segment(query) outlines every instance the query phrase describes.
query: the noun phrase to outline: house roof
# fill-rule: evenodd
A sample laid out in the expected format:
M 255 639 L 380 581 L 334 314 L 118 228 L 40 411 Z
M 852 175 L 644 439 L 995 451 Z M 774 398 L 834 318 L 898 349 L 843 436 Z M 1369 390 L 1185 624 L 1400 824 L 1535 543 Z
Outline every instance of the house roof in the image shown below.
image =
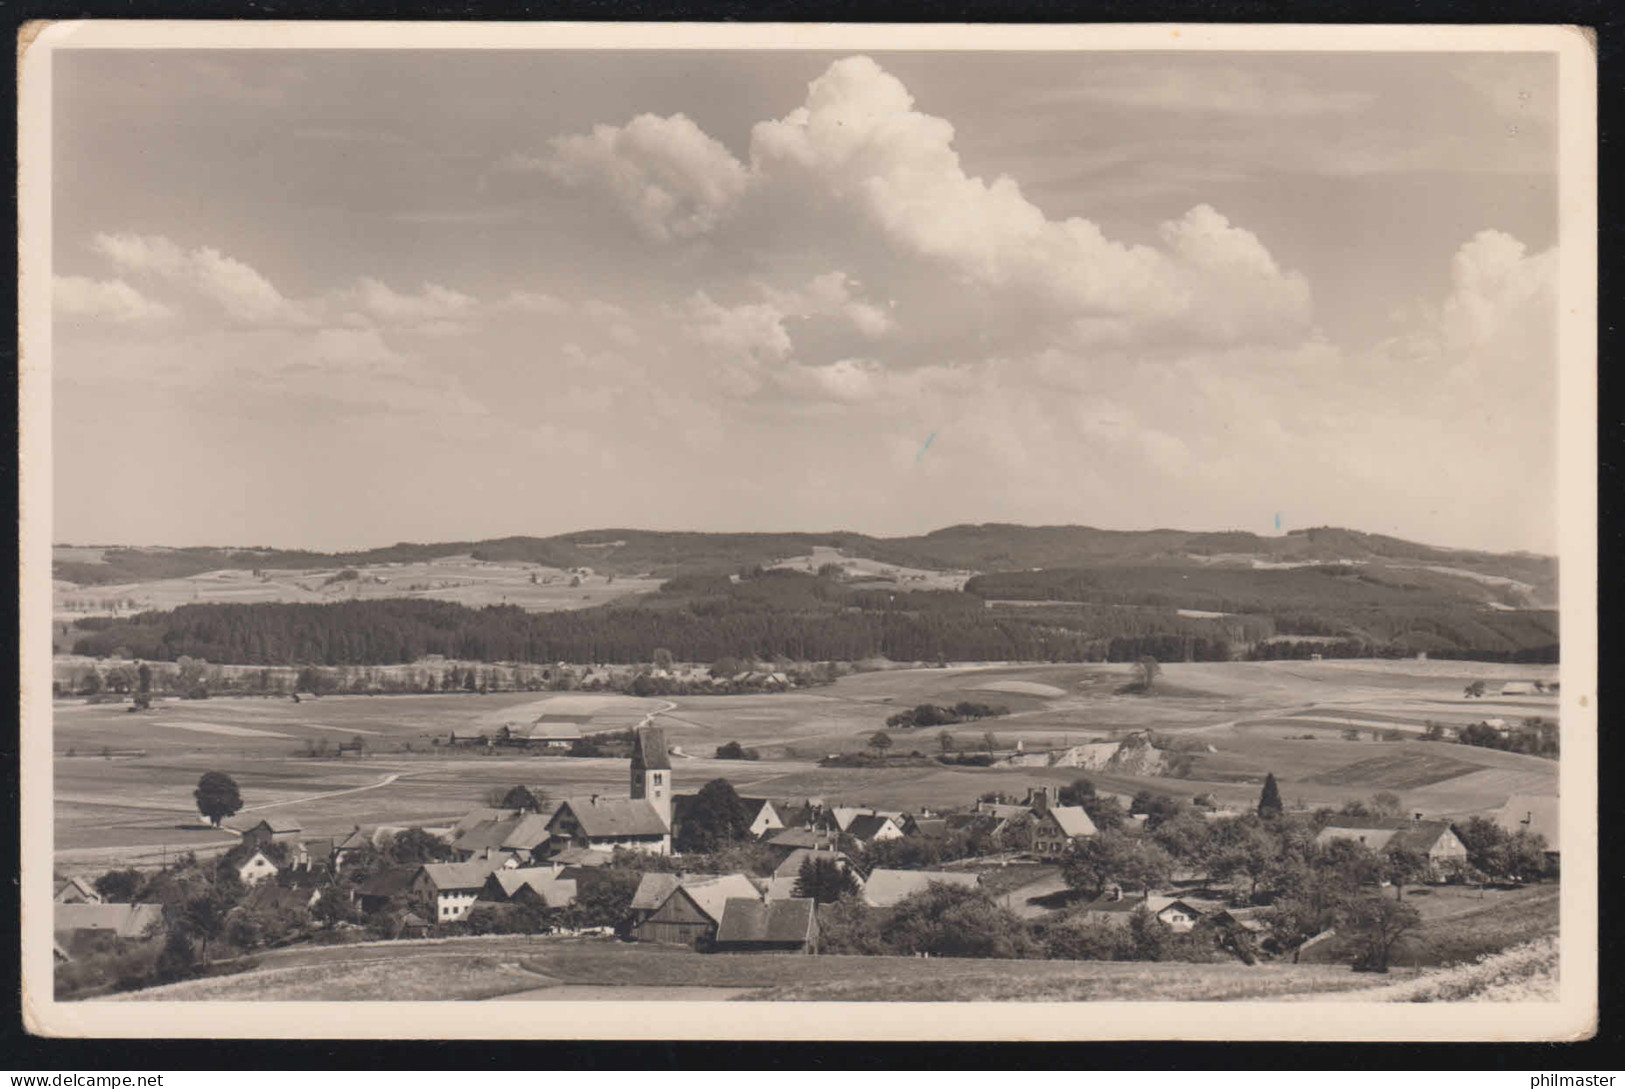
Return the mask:
M 926 890 L 934 883 L 974 889 L 979 886 L 979 878 L 976 874 L 929 871 L 908 871 L 877 868 L 870 873 L 863 889 L 864 900 L 872 907 L 892 907 L 909 896 Z
M 456 863 L 425 863 L 418 869 L 429 878 L 437 891 L 475 889 L 483 887 L 489 875 L 501 867 L 500 861 L 491 859 L 477 859 L 466 862 Z
M 953 814 L 945 818 L 949 831 L 982 831 L 990 834 L 1000 826 L 1002 819 L 998 817 L 980 813 L 974 814 Z
M 830 815 L 842 832 L 847 831 L 852 821 L 858 817 L 871 814 L 872 810 L 865 808 L 841 806 L 835 806 L 830 811 Z
M 306 907 L 311 903 L 312 891 L 308 888 L 303 888 L 262 883 L 250 891 L 244 901 L 249 907 L 276 910 L 286 910 Z
M 89 931 L 110 932 L 119 937 L 140 937 L 163 923 L 163 907 L 159 904 L 98 903 L 54 904 L 53 930 L 57 932 Z
M 1450 823 L 1442 821 L 1412 821 L 1397 829 L 1385 848 L 1391 850 L 1402 849 L 1425 853 L 1434 847 L 1440 839 L 1451 832 Z
M 515 822 L 499 845 L 502 849 L 515 850 L 532 850 L 551 839 L 546 827 L 551 817 L 538 814 L 526 814 Z
M 409 887 L 419 871 L 417 867 L 392 867 L 373 874 L 356 887 L 360 895 L 389 897 L 393 896 Z
M 864 814 L 852 818 L 845 829 L 848 834 L 861 841 L 867 842 L 872 840 L 889 824 L 895 826 L 890 817 L 873 814 Z
M 1316 844 L 1323 845 L 1339 839 L 1357 838 L 1374 851 L 1385 851 L 1403 849 L 1426 853 L 1444 835 L 1451 830 L 1447 821 L 1416 820 L 1401 818 L 1373 818 L 1335 817 L 1315 838 Z
M 508 836 L 520 823 L 520 817 L 509 815 L 501 819 L 479 822 L 456 836 L 452 843 L 453 848 L 458 851 L 477 852 L 492 848 L 500 848 Z
M 783 900 L 792 898 L 795 894 L 795 889 L 799 879 L 797 875 L 787 875 L 785 876 L 775 876 L 768 879 L 765 895 L 769 900 Z
M 770 846 L 798 849 L 815 849 L 832 847 L 836 838 L 830 834 L 807 829 L 795 828 L 786 828 L 770 837 L 766 842 Z
M 74 890 L 87 899 L 100 900 L 100 896 L 91 884 L 78 875 L 73 877 L 58 879 L 55 885 L 54 896 L 60 897 L 64 892 L 70 889 Z
M 642 876 L 629 906 L 631 910 L 655 911 L 680 886 L 680 880 L 678 875 L 667 873 L 646 873 Z
M 415 913 L 409 911 L 401 918 L 401 926 L 404 928 L 408 927 L 421 928 L 428 927 L 430 924 Z
M 1544 836 L 1548 850 L 1557 850 L 1559 843 L 1559 819 L 1561 807 L 1558 797 L 1524 794 L 1511 796 L 1503 807 L 1494 814 L 1493 820 L 1497 826 L 1510 833 L 1524 831 Z
M 453 828 L 454 834 L 459 836 L 482 824 L 514 817 L 514 811 L 510 809 L 486 807 L 480 807 L 471 810 L 456 822 Z
M 582 796 L 564 800 L 552 820 L 556 820 L 567 810 L 571 813 L 589 838 L 604 838 L 630 836 L 659 836 L 668 834 L 670 830 L 666 822 L 652 804 L 645 799 Z
M 577 881 L 558 878 L 551 869 L 539 868 L 500 869 L 492 873 L 488 879 L 496 881 L 505 898 L 512 899 L 521 889 L 528 888 L 533 892 L 550 908 L 562 908 L 574 903 L 577 895 Z
M 948 821 L 944 818 L 915 818 L 911 825 L 916 835 L 925 836 L 945 836 L 949 830 Z
M 670 763 L 663 731 L 657 727 L 643 727 L 637 731 L 631 758 L 631 763 L 633 771 L 646 770 L 670 770 Z
M 261 859 L 274 870 L 278 871 L 282 868 L 264 850 L 256 849 L 243 853 L 234 863 L 239 870 L 246 868 L 256 859 Z
M 269 816 L 255 822 L 249 826 L 248 830 L 253 830 L 263 824 L 274 834 L 290 834 L 302 831 L 302 827 L 298 820 L 292 817 L 284 816 Z
M 731 898 L 726 901 L 720 921 L 716 940 L 720 944 L 735 942 L 805 942 L 812 936 L 815 916 L 815 901 L 807 898 L 782 899 L 765 902 L 752 898 Z
M 1148 898 L 1148 909 L 1157 915 L 1172 909 L 1182 910 L 1194 919 L 1200 919 L 1206 917 L 1206 912 L 1184 900 L 1174 898 L 1154 897 Z
M 570 846 L 552 856 L 549 861 L 561 867 L 582 869 L 602 867 L 609 864 L 613 860 L 612 852 L 586 847 Z
M 978 804 L 977 809 L 978 814 L 997 817 L 1006 820 L 1032 814 L 1031 806 L 1000 803 L 983 802 Z
M 1356 840 L 1373 850 L 1380 850 L 1386 847 L 1394 835 L 1395 829 L 1361 825 L 1333 824 L 1325 827 L 1316 835 L 1314 843 L 1321 847 L 1340 839 Z
M 341 851 L 358 850 L 371 844 L 371 839 L 357 827 L 353 831 L 337 839 L 334 844 L 334 851 Z
M 1053 818 L 1064 834 L 1070 837 L 1082 837 L 1096 834 L 1097 829 L 1085 810 L 1080 806 L 1051 806 L 1048 811 L 1049 816 Z
M 759 890 L 744 874 L 731 874 L 705 881 L 681 884 L 678 890 L 687 895 L 702 912 L 714 921 L 719 921 L 726 902 L 732 898 L 759 898 Z

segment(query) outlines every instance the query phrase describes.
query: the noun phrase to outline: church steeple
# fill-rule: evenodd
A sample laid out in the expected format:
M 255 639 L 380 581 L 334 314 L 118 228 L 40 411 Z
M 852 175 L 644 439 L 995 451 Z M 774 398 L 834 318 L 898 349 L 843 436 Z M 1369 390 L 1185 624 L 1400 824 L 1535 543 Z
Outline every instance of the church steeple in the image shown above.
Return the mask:
M 671 784 L 671 767 L 663 733 L 659 727 L 642 727 L 636 731 L 630 769 L 630 798 L 648 800 L 670 828 L 672 819 Z

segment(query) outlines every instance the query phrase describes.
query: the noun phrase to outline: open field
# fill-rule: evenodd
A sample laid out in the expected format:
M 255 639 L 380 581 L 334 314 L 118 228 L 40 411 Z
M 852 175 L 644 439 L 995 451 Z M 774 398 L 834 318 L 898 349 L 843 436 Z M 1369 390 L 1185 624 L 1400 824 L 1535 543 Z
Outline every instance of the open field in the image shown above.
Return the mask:
M 388 1000 L 546 997 L 546 992 L 559 987 L 572 999 L 639 997 L 652 990 L 692 998 L 708 987 L 719 997 L 787 999 L 929 1001 L 970 1000 L 1237 1000 L 1334 994 L 1396 982 L 1396 976 L 1374 977 L 1327 965 L 1156 964 L 832 956 L 706 955 L 678 947 L 623 944 L 612 940 L 504 937 L 289 950 L 263 954 L 257 967 L 238 974 L 156 988 L 112 1000 L 310 1001 L 355 999 Z
M 451 556 L 422 562 L 377 564 L 351 568 L 358 578 L 338 578 L 343 566 L 298 570 L 270 569 L 257 575 L 247 570 L 218 570 L 180 578 L 83 587 L 58 580 L 53 591 L 56 620 L 113 613 L 106 603 L 122 602 L 119 612 L 162 610 L 193 603 L 322 603 L 404 597 L 451 601 L 474 607 L 506 603 L 537 612 L 585 608 L 658 588 L 661 580 L 635 576 L 582 575 L 578 577 L 565 570 L 526 563 L 481 561 L 467 556 Z
M 1293 714 L 1330 706 L 1414 722 L 1447 714 L 1484 717 L 1492 702 L 1461 698 L 1467 681 L 1556 676 L 1550 669 L 1461 662 L 1168 663 L 1154 696 L 1120 695 L 1127 668 L 1107 665 L 986 665 L 865 672 L 832 685 L 787 693 L 650 699 L 580 693 L 343 697 L 301 701 L 243 698 L 161 702 L 148 714 L 128 714 L 122 705 L 58 701 L 55 716 L 58 863 L 78 871 L 124 858 L 155 862 L 165 850 L 228 845 L 228 836 L 199 826 L 190 792 L 205 769 L 234 775 L 250 808 L 277 807 L 317 836 L 375 824 L 440 824 L 479 804 L 488 788 L 526 782 L 553 796 L 625 789 L 625 761 L 444 751 L 432 742 L 549 715 L 581 722 L 583 730 L 628 728 L 646 720 L 664 727 L 675 750 L 674 778 L 681 791 L 725 775 L 744 793 L 907 808 L 963 805 L 994 789 L 1019 793 L 1038 782 L 1066 783 L 1080 774 L 1072 769 L 947 767 L 819 768 L 815 762 L 828 753 L 861 749 L 889 715 L 922 702 L 951 704 L 963 699 L 1008 704 L 1011 715 L 952 727 L 891 731 L 895 754 L 938 752 L 942 732 L 961 750 L 980 748 L 988 731 L 1001 747 L 1058 747 L 1144 728 L 1191 744 L 1193 769 L 1183 780 L 1088 772 L 1100 789 L 1130 796 L 1142 788 L 1188 797 L 1207 792 L 1223 804 L 1252 805 L 1266 772 L 1275 773 L 1288 804 L 1335 805 L 1388 789 L 1400 793 L 1407 806 L 1446 818 L 1495 809 L 1513 793 L 1556 794 L 1556 761 L 1442 742 L 1343 740 L 1342 728 L 1318 727 Z M 309 743 L 357 735 L 368 744 L 364 757 L 315 759 L 302 755 Z M 709 754 L 727 740 L 759 749 L 762 761 L 715 761 Z M 1544 700 L 1541 713 L 1555 718 L 1555 703 Z

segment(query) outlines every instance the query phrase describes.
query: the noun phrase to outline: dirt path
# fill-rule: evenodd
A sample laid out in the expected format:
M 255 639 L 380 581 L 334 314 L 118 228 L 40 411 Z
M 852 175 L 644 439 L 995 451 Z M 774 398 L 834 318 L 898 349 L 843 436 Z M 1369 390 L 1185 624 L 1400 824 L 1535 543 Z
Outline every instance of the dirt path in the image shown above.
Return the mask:
M 244 808 L 238 812 L 256 812 L 288 805 L 302 804 L 307 802 L 352 794 L 375 789 L 392 784 L 403 776 L 412 773 L 391 773 L 382 777 L 378 782 L 357 787 L 305 796 Z

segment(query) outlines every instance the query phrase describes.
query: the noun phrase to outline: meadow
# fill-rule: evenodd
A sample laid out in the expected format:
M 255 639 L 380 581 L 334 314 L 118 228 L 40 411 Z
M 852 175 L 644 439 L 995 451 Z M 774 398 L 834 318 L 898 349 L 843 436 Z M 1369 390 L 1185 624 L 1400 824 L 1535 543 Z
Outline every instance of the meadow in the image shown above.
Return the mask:
M 892 754 L 939 753 L 944 732 L 959 751 L 983 748 L 989 732 L 1002 750 L 1058 747 L 1147 729 L 1188 750 L 1193 765 L 1185 779 L 1087 772 L 1100 789 L 1130 796 L 1143 789 L 1244 807 L 1255 803 L 1264 774 L 1274 772 L 1288 805 L 1336 805 L 1389 789 L 1429 816 L 1454 817 L 1496 809 L 1513 793 L 1556 794 L 1558 764 L 1540 758 L 1415 738 L 1425 721 L 1475 721 L 1492 714 L 1557 716 L 1555 697 L 1463 699 L 1470 680 L 1555 679 L 1555 667 L 1424 661 L 1168 663 L 1151 695 L 1126 694 L 1129 672 L 1120 665 L 982 665 L 859 672 L 826 686 L 777 694 L 640 699 L 611 695 L 510 693 L 265 699 L 162 700 L 149 713 L 129 714 L 124 705 L 58 700 L 54 726 L 57 862 L 78 873 L 125 858 L 151 864 L 173 850 L 228 846 L 229 836 L 201 827 L 190 794 L 203 770 L 224 770 L 240 782 L 247 814 L 269 810 L 295 816 L 312 836 L 379 824 L 443 824 L 481 803 L 489 788 L 525 782 L 552 796 L 625 790 L 626 761 L 448 750 L 434 743 L 548 715 L 582 720 L 584 733 L 651 722 L 664 728 L 674 751 L 674 781 L 681 791 L 725 775 L 742 793 L 914 809 L 964 805 L 991 791 L 1022 793 L 1034 783 L 1066 783 L 1082 773 L 1068 768 L 818 767 L 820 757 L 864 748 L 889 715 L 920 703 L 988 702 L 1008 706 L 1006 716 L 956 726 L 891 730 Z M 1318 718 L 1382 716 L 1378 732 L 1409 725 L 1408 740 L 1344 740 L 1346 727 Z M 310 747 L 361 736 L 362 755 L 310 757 Z M 760 751 L 759 762 L 715 761 L 715 748 L 731 740 Z

